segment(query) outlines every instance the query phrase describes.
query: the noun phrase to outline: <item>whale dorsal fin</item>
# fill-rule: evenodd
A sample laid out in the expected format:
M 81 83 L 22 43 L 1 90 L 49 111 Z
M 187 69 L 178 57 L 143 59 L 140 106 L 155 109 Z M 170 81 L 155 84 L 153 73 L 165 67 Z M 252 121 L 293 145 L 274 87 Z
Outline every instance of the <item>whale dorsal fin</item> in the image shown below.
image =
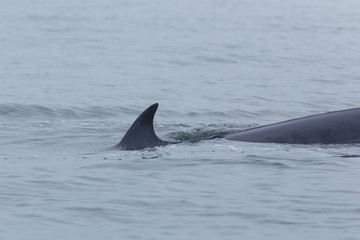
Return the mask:
M 154 116 L 156 112 L 158 107 L 158 103 L 155 103 L 146 109 L 134 122 L 128 130 L 122 139 L 115 147 L 124 150 L 138 150 L 146 148 L 150 148 L 167 145 L 168 143 L 161 140 L 156 136 L 153 125 Z

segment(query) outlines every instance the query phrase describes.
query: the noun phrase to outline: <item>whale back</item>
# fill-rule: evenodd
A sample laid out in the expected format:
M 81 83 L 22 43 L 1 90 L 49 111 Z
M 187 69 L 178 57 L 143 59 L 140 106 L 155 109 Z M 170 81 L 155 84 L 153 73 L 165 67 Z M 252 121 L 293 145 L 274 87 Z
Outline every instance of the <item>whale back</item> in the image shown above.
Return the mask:
M 227 134 L 223 137 L 228 140 L 238 141 L 257 142 L 286 143 L 293 144 L 312 144 L 316 143 L 323 144 L 333 144 L 356 143 L 360 143 L 360 108 L 354 108 L 345 110 L 331 112 L 299 118 L 272 124 L 235 132 Z

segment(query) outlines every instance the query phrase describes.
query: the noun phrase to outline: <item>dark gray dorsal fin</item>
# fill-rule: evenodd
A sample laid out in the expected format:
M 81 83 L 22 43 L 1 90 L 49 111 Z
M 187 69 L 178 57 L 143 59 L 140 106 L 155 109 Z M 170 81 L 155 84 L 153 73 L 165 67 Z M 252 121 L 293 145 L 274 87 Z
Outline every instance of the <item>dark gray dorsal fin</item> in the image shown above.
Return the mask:
M 163 146 L 169 144 L 161 140 L 156 136 L 153 125 L 154 116 L 156 112 L 158 107 L 158 102 L 149 107 L 136 119 L 132 125 L 128 130 L 120 142 L 120 143 L 114 146 L 123 150 L 138 150 L 146 148 L 152 148 L 158 146 Z

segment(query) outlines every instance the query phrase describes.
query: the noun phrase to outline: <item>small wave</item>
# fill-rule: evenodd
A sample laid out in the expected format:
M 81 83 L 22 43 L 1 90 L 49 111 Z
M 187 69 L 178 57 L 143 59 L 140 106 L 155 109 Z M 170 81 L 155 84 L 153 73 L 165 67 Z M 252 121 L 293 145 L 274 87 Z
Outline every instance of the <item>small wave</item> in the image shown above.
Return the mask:
M 83 118 L 102 117 L 109 117 L 116 116 L 118 112 L 127 113 L 132 112 L 128 109 L 124 108 L 107 108 L 92 106 L 94 107 L 82 108 L 63 108 L 51 107 L 39 105 L 33 105 L 11 104 L 0 104 L 0 116 L 10 118 L 40 117 L 53 118 L 79 119 Z
M 58 109 L 58 110 L 43 106 L 39 105 L 27 105 L 11 104 L 9 105 L 0 105 L 0 115 L 6 117 L 11 117 L 15 118 L 22 117 L 47 116 L 45 117 L 58 117 L 62 115 L 72 117 L 79 117 L 77 113 L 75 111 L 67 109 Z

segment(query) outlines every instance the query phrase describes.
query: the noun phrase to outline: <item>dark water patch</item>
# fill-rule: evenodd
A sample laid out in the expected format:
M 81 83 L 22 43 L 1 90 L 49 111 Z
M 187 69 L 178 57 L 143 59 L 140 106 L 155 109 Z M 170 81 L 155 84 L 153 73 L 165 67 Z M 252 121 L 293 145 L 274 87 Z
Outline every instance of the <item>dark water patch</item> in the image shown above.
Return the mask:
M 87 182 L 98 183 L 107 183 L 111 182 L 111 179 L 97 177 L 91 176 L 79 176 L 76 178 L 78 178 Z
M 202 62 L 208 63 L 221 64 L 236 64 L 237 62 L 237 60 L 228 58 L 213 56 L 197 56 L 196 59 L 201 61 Z
M 341 155 L 340 157 L 345 158 L 360 158 L 360 155 L 358 154 L 343 154 L 345 155 Z
M 267 157 L 262 156 L 252 155 L 245 155 L 243 160 L 242 163 L 247 164 L 259 166 L 263 166 L 274 167 L 284 169 L 288 169 L 292 167 L 290 165 L 285 163 L 285 160 L 287 159 L 283 159 L 276 157 L 277 158 L 273 158 L 270 156 L 265 156 Z
M 83 166 L 78 169 L 95 169 L 110 168 L 114 168 L 118 167 L 118 163 L 111 162 L 109 163 L 99 163 Z
M 280 162 L 274 161 L 267 161 L 266 159 L 260 160 L 252 160 L 247 158 L 247 156 L 242 156 L 238 158 L 240 159 L 220 159 L 216 158 L 212 159 L 213 158 L 198 159 L 191 161 L 184 161 L 181 159 L 177 159 L 177 163 L 176 166 L 179 167 L 201 167 L 205 165 L 209 165 L 220 166 L 227 168 L 228 167 L 239 165 L 245 165 L 259 167 L 272 167 L 278 169 L 288 169 L 292 168 L 288 164 Z

